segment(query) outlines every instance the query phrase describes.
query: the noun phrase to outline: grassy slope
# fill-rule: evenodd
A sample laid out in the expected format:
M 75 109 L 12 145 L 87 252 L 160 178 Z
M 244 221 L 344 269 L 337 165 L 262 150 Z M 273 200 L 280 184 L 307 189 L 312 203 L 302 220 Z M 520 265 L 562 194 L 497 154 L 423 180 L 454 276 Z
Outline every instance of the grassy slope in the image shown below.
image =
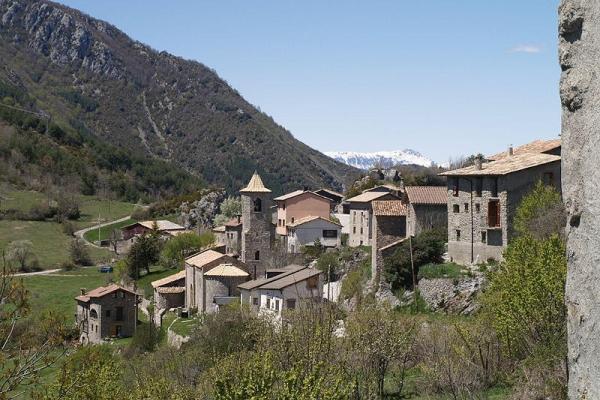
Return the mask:
M 0 249 L 5 249 L 9 242 L 16 240 L 30 240 L 33 245 L 33 250 L 39 261 L 41 269 L 53 269 L 69 259 L 69 246 L 71 238 L 64 233 L 61 225 L 53 221 L 21 221 L 1 220 L 0 225 Z M 132 212 L 134 205 L 130 203 L 103 200 L 93 196 L 76 195 L 81 211 L 81 218 L 73 223 L 77 229 L 88 227 L 97 223 L 99 211 L 102 221 L 108 221 L 126 216 Z M 27 211 L 36 205 L 47 202 L 47 197 L 43 193 L 31 191 L 22 191 L 12 188 L 2 194 L 3 200 L 0 206 L 4 209 L 15 209 L 23 211 Z M 95 262 L 101 262 L 112 258 L 112 254 L 108 250 L 89 247 L 90 254 Z
M 128 225 L 132 224 L 137 221 L 131 219 L 127 219 L 127 220 L 102 227 L 98 230 L 96 229 L 89 231 L 84 234 L 84 238 L 88 241 L 92 242 L 97 241 L 100 236 L 101 241 L 102 240 L 108 239 L 112 231 L 116 229 L 120 229 Z

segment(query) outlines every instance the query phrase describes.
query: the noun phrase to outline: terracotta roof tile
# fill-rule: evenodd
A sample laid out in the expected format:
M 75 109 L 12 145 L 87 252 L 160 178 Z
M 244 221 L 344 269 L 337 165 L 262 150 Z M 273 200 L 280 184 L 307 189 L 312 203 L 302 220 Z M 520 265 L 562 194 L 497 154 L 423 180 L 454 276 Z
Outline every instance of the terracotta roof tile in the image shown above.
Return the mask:
M 346 200 L 348 202 L 367 203 L 377 199 L 384 196 L 388 196 L 391 194 L 388 192 L 365 192 L 361 194 L 356 196 Z
M 176 273 L 161 279 L 154 281 L 151 282 L 152 287 L 156 288 L 176 281 L 185 278 L 185 270 L 183 270 Z
M 105 287 L 99 287 L 92 290 L 82 295 L 76 297 L 76 299 L 80 301 L 87 302 L 92 298 L 100 298 L 105 296 L 118 290 L 122 290 L 129 293 L 134 294 L 136 293 L 116 284 L 111 284 Z
M 550 140 L 536 140 L 532 142 L 519 146 L 513 149 L 513 155 L 528 153 L 545 153 L 549 151 L 553 150 L 561 146 L 561 139 L 554 139 Z M 505 151 L 488 157 L 486 157 L 490 160 L 498 160 L 505 157 L 509 156 L 507 151 Z
M 482 164 L 482 169 L 478 170 L 474 165 L 459 169 L 449 171 L 439 174 L 441 176 L 473 176 L 496 175 L 506 175 L 511 173 L 546 164 L 562 160 L 560 156 L 536 153 L 523 153 Z
M 257 172 L 254 172 L 253 176 L 248 184 L 244 189 L 240 190 L 240 192 L 261 193 L 269 193 L 272 191 L 265 187 L 261 178 Z
M 372 202 L 373 214 L 376 216 L 407 216 L 407 209 L 401 200 L 377 200 Z
M 208 264 L 221 258 L 226 256 L 223 254 L 213 250 L 207 250 L 192 256 L 185 259 L 185 263 L 189 265 L 194 266 L 198 268 L 201 268 Z
M 330 220 L 329 219 L 318 216 L 306 216 L 308 217 L 301 218 L 297 220 L 293 223 L 287 224 L 287 227 L 291 227 L 291 228 L 299 226 L 304 224 L 310 222 L 317 220 L 322 220 L 338 226 L 342 226 L 338 223 Z
M 434 204 L 447 205 L 447 188 L 444 186 L 407 186 L 405 189 L 410 203 L 417 204 Z

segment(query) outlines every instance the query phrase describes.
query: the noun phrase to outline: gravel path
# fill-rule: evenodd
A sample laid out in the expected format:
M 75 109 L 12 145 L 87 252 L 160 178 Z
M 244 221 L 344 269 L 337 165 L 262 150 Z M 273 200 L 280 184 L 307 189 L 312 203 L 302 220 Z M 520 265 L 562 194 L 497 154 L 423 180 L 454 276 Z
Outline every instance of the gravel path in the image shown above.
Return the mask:
M 115 220 L 96 225 L 74 232 L 75 237 L 79 238 L 83 240 L 89 245 L 98 248 L 102 248 L 93 243 L 86 240 L 84 236 L 87 232 L 94 230 L 96 230 L 105 226 L 106 226 L 118 223 L 123 222 L 131 218 L 131 216 L 125 216 L 125 217 Z

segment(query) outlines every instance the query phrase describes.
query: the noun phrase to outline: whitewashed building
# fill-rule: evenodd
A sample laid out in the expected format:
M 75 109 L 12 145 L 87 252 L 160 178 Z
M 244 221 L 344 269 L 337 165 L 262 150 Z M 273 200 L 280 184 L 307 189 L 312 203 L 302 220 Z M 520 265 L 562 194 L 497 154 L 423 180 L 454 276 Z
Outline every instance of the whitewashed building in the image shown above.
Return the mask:
M 287 248 L 288 253 L 299 253 L 302 247 L 314 245 L 315 241 L 318 239 L 323 247 L 330 248 L 340 247 L 341 243 L 341 231 L 342 227 L 340 224 L 325 218 L 316 216 L 310 216 L 296 221 L 287 226 L 288 233 L 287 238 Z

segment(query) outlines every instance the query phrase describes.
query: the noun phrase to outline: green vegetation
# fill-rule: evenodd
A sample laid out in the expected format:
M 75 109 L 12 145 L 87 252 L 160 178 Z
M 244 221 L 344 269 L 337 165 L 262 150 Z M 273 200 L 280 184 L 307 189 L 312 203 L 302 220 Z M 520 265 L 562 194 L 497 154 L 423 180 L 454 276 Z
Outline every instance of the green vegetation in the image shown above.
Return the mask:
M 241 215 L 241 199 L 239 198 L 229 197 L 223 201 L 220 206 L 220 213 L 215 217 L 214 224 L 216 226 L 220 226 L 226 223 L 226 222 L 239 215 Z
M 457 264 L 453 263 L 445 263 L 441 264 L 426 264 L 419 267 L 418 277 L 419 279 L 424 278 L 428 279 L 441 278 L 459 278 L 465 276 L 466 274 L 463 267 Z
M 161 256 L 161 261 L 163 265 L 173 268 L 182 268 L 185 257 L 190 255 L 210 246 L 215 242 L 215 236 L 209 231 L 199 235 L 195 233 L 185 233 L 172 238 L 166 242 L 162 249 Z
M 89 231 L 84 234 L 85 239 L 90 242 L 95 242 L 99 240 L 105 240 L 109 239 L 113 231 L 117 230 L 120 231 L 124 227 L 132 224 L 136 222 L 136 221 L 132 219 L 128 219 L 123 221 L 108 225 L 100 227 L 99 229 L 94 229 Z
M 145 273 L 136 281 L 138 289 L 142 290 L 145 295 L 145 297 L 149 297 L 153 296 L 153 289 L 150 282 L 164 278 L 179 272 L 180 271 L 170 268 L 166 269 L 160 266 L 154 266 L 150 268 L 150 273 Z

